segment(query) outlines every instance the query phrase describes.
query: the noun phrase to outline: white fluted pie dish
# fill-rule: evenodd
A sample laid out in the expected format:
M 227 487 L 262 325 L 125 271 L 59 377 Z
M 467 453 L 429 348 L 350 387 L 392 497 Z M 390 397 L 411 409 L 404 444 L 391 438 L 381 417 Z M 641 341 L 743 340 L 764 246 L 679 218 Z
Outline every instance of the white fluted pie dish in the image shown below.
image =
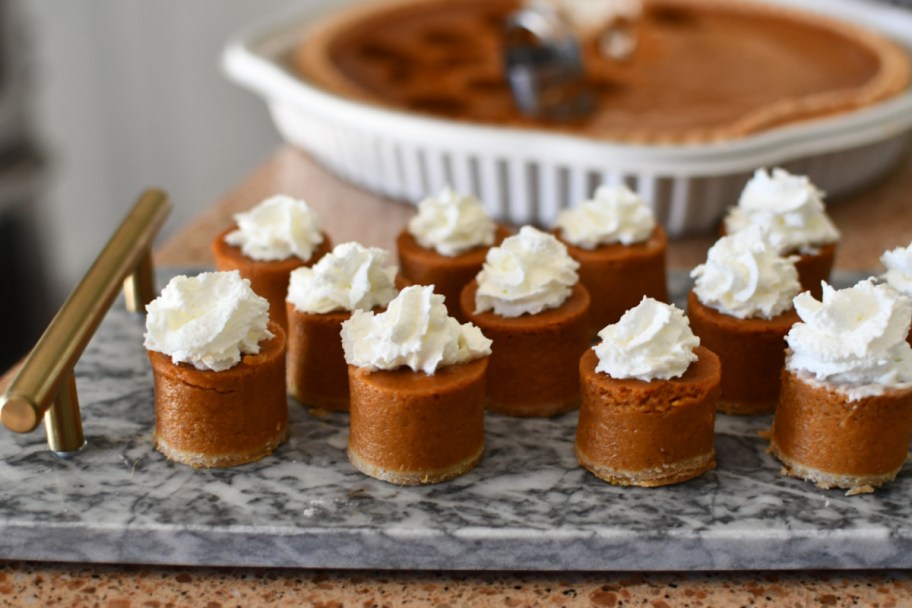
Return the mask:
M 885 101 L 829 117 L 799 122 L 719 143 L 676 145 L 625 144 L 561 133 L 481 125 L 420 115 L 361 103 L 326 92 L 303 79 L 293 68 L 290 55 L 320 11 L 304 5 L 249 27 L 233 38 L 224 49 L 223 68 L 231 80 L 259 94 L 266 101 L 278 130 L 288 142 L 308 152 L 341 177 L 378 194 L 414 202 L 446 185 L 479 195 L 495 218 L 512 223 L 550 225 L 559 211 L 589 196 L 598 183 L 626 183 L 644 196 L 671 237 L 713 229 L 728 206 L 733 205 L 746 181 L 755 168 L 776 165 L 809 177 L 833 199 L 866 186 L 894 167 L 907 154 L 912 136 L 912 91 L 908 90 Z M 766 0 L 862 25 L 898 40 L 906 49 L 912 48 L 912 12 L 857 0 Z

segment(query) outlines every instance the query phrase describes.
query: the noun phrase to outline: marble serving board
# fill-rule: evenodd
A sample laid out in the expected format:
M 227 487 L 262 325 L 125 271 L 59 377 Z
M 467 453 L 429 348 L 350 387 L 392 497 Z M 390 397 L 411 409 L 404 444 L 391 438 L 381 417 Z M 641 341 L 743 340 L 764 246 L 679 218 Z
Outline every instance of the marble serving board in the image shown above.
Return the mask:
M 825 491 L 783 475 L 757 432 L 769 427 L 770 418 L 717 418 L 718 468 L 689 483 L 657 489 L 619 488 L 603 483 L 577 466 L 573 453 L 576 413 L 539 421 L 487 416 L 486 451 L 480 466 L 462 478 L 435 486 L 402 488 L 364 477 L 346 460 L 347 418 L 341 414 L 317 416 L 291 401 L 291 439 L 270 458 L 229 470 L 195 470 L 166 460 L 152 448 L 153 408 L 152 374 L 142 345 L 143 317 L 126 313 L 121 302 L 110 312 L 76 368 L 87 443 L 83 451 L 65 460 L 48 452 L 43 431 L 19 436 L 0 428 L 0 559 L 169 564 L 401 569 L 632 570 L 850 568 L 912 568 L 912 474 L 907 470 L 877 494 L 846 497 L 842 491 Z M 686 275 L 673 275 L 672 290 L 679 302 L 688 286 Z

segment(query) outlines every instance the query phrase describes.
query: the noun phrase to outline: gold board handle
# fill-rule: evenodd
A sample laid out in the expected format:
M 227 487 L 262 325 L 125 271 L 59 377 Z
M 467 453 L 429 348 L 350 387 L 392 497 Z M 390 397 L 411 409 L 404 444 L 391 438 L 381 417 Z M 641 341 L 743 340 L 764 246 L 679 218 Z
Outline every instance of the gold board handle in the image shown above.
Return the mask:
M 151 188 L 144 192 L 49 325 L 0 399 L 0 420 L 10 430 L 21 433 L 32 432 L 44 419 L 51 451 L 62 454 L 71 453 L 80 449 L 84 443 L 73 369 L 80 356 L 110 307 L 120 288 L 124 284 L 128 309 L 137 312 L 142 311 L 155 294 L 151 252 L 152 243 L 172 208 L 166 193 Z

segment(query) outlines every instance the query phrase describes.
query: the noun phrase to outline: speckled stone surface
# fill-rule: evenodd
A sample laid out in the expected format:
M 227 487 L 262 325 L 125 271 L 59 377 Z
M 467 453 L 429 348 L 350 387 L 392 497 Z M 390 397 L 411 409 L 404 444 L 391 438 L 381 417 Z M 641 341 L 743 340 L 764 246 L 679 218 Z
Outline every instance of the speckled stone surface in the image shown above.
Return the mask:
M 141 343 L 144 318 L 126 313 L 116 304 L 76 368 L 88 444 L 83 451 L 66 461 L 49 454 L 42 433 L 21 436 L 0 432 L 0 559 L 171 564 L 352 568 L 474 570 L 715 570 L 817 568 L 902 568 L 912 566 L 912 476 L 907 470 L 892 484 L 871 495 L 849 497 L 783 476 L 757 432 L 768 427 L 770 418 L 717 418 L 718 469 L 690 482 L 658 489 L 623 489 L 607 485 L 578 467 L 572 453 L 576 414 L 545 420 L 520 420 L 488 415 L 486 456 L 475 471 L 450 483 L 420 488 L 400 488 L 361 476 L 345 459 L 347 420 L 344 414 L 317 416 L 291 401 L 292 438 L 270 458 L 234 469 L 198 471 L 167 461 L 152 448 L 152 375 Z M 675 273 L 670 287 L 679 299 L 687 288 L 686 276 Z
M 303 606 L 326 608 L 462 607 L 490 607 L 695 608 L 741 607 L 763 608 L 856 607 L 902 608 L 912 603 L 912 582 L 908 573 L 895 571 L 770 573 L 557 573 L 469 572 L 457 573 L 353 571 L 310 571 L 254 568 L 236 569 L 43 564 L 14 562 L 0 565 L 0 606 L 26 606 L 82 608 L 295 608 Z

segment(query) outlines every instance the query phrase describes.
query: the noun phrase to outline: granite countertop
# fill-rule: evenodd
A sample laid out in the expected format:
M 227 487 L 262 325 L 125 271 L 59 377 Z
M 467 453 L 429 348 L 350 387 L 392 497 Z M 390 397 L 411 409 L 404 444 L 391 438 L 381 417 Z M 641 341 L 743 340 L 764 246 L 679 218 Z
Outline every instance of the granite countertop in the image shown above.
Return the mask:
M 0 562 L 0 605 L 170 606 L 351 605 L 522 605 L 666 606 L 901 605 L 912 600 L 912 578 L 907 571 L 703 573 L 540 573 L 331 571 L 322 570 L 66 564 L 31 562 Z M 203 215 L 168 238 L 157 251 L 157 262 L 167 266 L 210 266 L 209 244 L 214 235 L 231 222 L 231 215 L 278 191 L 306 198 L 322 216 L 327 231 L 338 242 L 350 240 L 391 248 L 396 234 L 413 212 L 413 207 L 377 198 L 337 180 L 301 153 L 285 146 Z M 908 159 L 901 168 L 875 187 L 831 206 L 831 215 L 844 234 L 836 261 L 838 270 L 877 270 L 882 250 L 906 244 L 912 239 L 912 159 Z M 704 236 L 671 243 L 668 262 L 672 268 L 687 269 L 700 262 L 714 237 Z

